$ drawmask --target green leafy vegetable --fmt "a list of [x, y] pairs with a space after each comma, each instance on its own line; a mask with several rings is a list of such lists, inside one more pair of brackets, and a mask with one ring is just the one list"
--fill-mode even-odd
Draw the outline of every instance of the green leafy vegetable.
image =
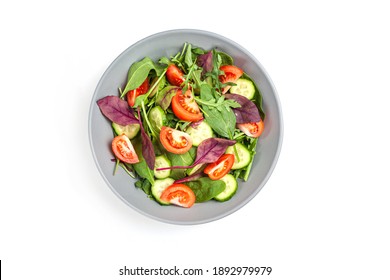
[[184, 183], [191, 188], [195, 194], [197, 203], [202, 202], [204, 202], [212, 199], [219, 194], [224, 190], [226, 186], [225, 182], [224, 182], [220, 180], [212, 180], [208, 177], [203, 177], [193, 181], [188, 182]]
[[236, 118], [234, 113], [230, 107], [232, 106], [236, 107], [240, 105], [228, 100], [225, 100], [223, 96], [220, 96], [217, 101], [212, 93], [213, 89], [207, 84], [202, 84], [200, 94], [200, 99], [196, 99], [201, 105], [204, 112], [205, 118], [207, 122], [212, 128], [216, 133], [223, 137], [227, 138], [232, 139], [234, 132], [236, 124]]
[[[192, 147], [187, 153], [183, 154], [175, 154], [167, 152], [166, 154], [168, 158], [173, 166], [187, 166], [192, 165], [195, 159], [196, 153], [196, 148]], [[176, 180], [184, 178], [187, 174], [186, 173], [186, 168], [179, 168], [171, 170], [171, 174], [170, 177]], [[166, 168], [169, 169], [171, 168]]]
[[158, 77], [159, 76], [160, 76], [164, 70], [164, 67], [161, 66], [153, 62], [149, 57], [145, 57], [144, 59], [138, 62], [132, 64], [129, 70], [127, 83], [124, 90], [123, 89], [123, 94], [125, 94], [129, 91], [137, 88], [144, 82], [148, 75], [151, 70], [155, 70]]

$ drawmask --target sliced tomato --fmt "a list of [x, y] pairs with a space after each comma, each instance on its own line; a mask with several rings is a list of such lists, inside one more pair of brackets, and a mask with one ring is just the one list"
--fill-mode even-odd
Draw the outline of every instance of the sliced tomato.
[[218, 180], [225, 176], [230, 170], [232, 168], [235, 159], [233, 154], [223, 154], [217, 161], [213, 163], [208, 164], [204, 171], [205, 174], [208, 174], [209, 178], [213, 180]]
[[175, 86], [181, 86], [185, 80], [183, 72], [175, 65], [174, 64], [170, 64], [167, 69], [166, 76], [170, 84], [174, 85]]
[[183, 184], [172, 184], [172, 185], [166, 188], [162, 193], [160, 197], [161, 200], [183, 207], [188, 208], [192, 206], [195, 202], [196, 198], [194, 193], [191, 188]]
[[149, 88], [149, 81], [148, 76], [145, 80], [137, 89], [131, 90], [127, 93], [127, 100], [130, 107], [133, 107], [137, 96], [142, 95], [148, 92]]
[[192, 146], [192, 141], [191, 137], [187, 133], [168, 127], [163, 126], [161, 129], [160, 134], [160, 141], [165, 149], [170, 152], [176, 154], [183, 154], [190, 150]]
[[139, 159], [130, 140], [125, 134], [117, 136], [112, 140], [112, 149], [116, 157], [120, 160], [124, 162], [133, 164], [139, 162]]
[[176, 116], [177, 117], [182, 120], [187, 121], [193, 122], [201, 120], [203, 117], [202, 113], [201, 113], [198, 105], [195, 100], [191, 91], [192, 90], [187, 90], [183, 95], [181, 90], [178, 90], [176, 94], [173, 98], [171, 103], [173, 112]]
[[262, 133], [264, 129], [264, 124], [262, 120], [261, 119], [258, 123], [254, 122], [241, 124], [237, 124], [237, 127], [244, 133], [248, 136], [256, 138], [260, 136]]
[[[243, 70], [233, 65], [224, 65], [220, 67], [220, 70], [224, 72], [224, 75], [220, 75], [219, 78], [220, 82], [223, 83], [231, 82], [233, 83], [237, 81], [242, 75], [244, 73]], [[227, 86], [222, 89], [222, 93], [226, 93], [230, 88], [232, 86]]]

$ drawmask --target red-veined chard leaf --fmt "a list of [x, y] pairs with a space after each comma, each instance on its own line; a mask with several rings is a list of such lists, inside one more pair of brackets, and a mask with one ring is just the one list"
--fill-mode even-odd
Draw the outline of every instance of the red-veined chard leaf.
[[138, 110], [138, 115], [139, 119], [136, 118], [132, 109], [129, 107], [127, 102], [120, 98], [116, 96], [107, 96], [97, 101], [97, 103], [104, 116], [105, 116], [111, 121], [116, 123], [120, 125], [139, 124], [141, 129], [142, 145], [142, 153], [149, 168], [152, 170], [154, 169], [155, 159], [155, 155], [153, 145], [149, 137], [145, 131], [142, 124], [141, 118]]
[[228, 146], [232, 146], [237, 142], [234, 140], [229, 140], [221, 138], [209, 138], [203, 141], [202, 141], [197, 150], [197, 155], [195, 161], [192, 166], [193, 166], [204, 163], [212, 163], [218, 160], [225, 152]]
[[180, 87], [172, 86], [168, 86], [166, 87], [160, 91], [156, 97], [156, 102], [163, 110], [167, 110], [171, 103], [172, 98], [176, 95], [177, 91], [181, 89]]
[[197, 180], [202, 177], [203, 177], [203, 176], [202, 172], [198, 172], [200, 173], [196, 173], [189, 176], [187, 176], [181, 179], [177, 180], [174, 181], [175, 184], [184, 183], [192, 181]]
[[261, 119], [259, 112], [259, 110], [256, 105], [252, 101], [245, 97], [241, 95], [237, 94], [225, 94], [225, 99], [230, 99], [235, 101], [241, 105], [241, 107], [236, 108], [232, 108], [233, 111], [236, 117], [236, 123], [242, 123], [259, 122]]
[[202, 54], [198, 56], [197, 61], [197, 65], [203, 68], [202, 74], [204, 74], [207, 72], [211, 72], [213, 68], [213, 58], [212, 51], [207, 52], [209, 53]]
[[137, 124], [139, 123], [138, 119], [134, 116], [134, 112], [129, 106], [127, 102], [117, 96], [107, 96], [97, 101], [98, 106], [103, 114], [105, 116], [111, 121], [123, 126], [131, 124]]
[[184, 169], [192, 168], [199, 164], [212, 163], [218, 160], [225, 152], [228, 146], [233, 146], [236, 142], [235, 140], [229, 140], [221, 138], [209, 138], [201, 142], [197, 149], [197, 153], [196, 158], [193, 164], [189, 166], [178, 166], [166, 167], [157, 169], [157, 171], [171, 169]]
[[151, 170], [154, 170], [155, 160], [155, 154], [153, 144], [151, 140], [145, 131], [143, 126], [142, 123], [139, 108], [138, 109], [138, 114], [141, 133], [142, 145], [142, 154], [148, 166]]

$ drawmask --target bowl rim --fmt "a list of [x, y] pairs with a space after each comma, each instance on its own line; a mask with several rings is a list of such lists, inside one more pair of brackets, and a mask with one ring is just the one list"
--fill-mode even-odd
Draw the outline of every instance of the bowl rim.
[[[88, 116], [88, 132], [89, 144], [95, 164], [98, 169], [100, 174], [106, 183], [115, 194], [118, 197], [127, 205], [141, 214], [154, 220], [170, 224], [179, 225], [194, 225], [203, 224], [218, 220], [228, 216], [240, 209], [253, 199], [260, 191], [264, 187], [274, 171], [280, 155], [282, 147], [284, 135], [284, 126], [281, 102], [275, 86], [271, 78], [266, 70], [256, 57], [245, 48], [231, 39], [217, 33], [200, 29], [189, 29], [171, 29], [155, 33], [145, 37], [135, 42], [122, 51], [109, 65], [103, 73], [96, 86], [92, 96]], [[96, 152], [93, 148], [92, 131], [91, 123], [93, 115], [93, 108], [96, 104], [96, 96], [101, 84], [117, 62], [125, 54], [131, 49], [142, 43], [151, 39], [176, 33], [189, 33], [214, 37], [220, 40], [228, 42], [253, 60], [263, 73], [267, 80], [273, 93], [277, 107], [279, 120], [279, 136], [274, 158], [266, 175], [263, 179], [260, 186], [248, 196], [240, 203], [236, 205], [224, 213], [201, 220], [191, 221], [177, 221], [156, 216], [149, 213], [133, 205], [118, 193], [105, 176], [101, 167], [98, 162]]]

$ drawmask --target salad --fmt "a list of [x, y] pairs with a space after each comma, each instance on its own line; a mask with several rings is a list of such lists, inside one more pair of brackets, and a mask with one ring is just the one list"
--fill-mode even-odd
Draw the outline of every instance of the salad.
[[265, 114], [262, 108], [262, 95], [254, 82], [243, 70], [235, 65], [232, 56], [217, 49], [207, 50], [185, 43], [181, 51], [170, 57], [161, 57], [157, 62], [148, 57], [134, 63], [130, 67], [124, 88], [119, 88], [119, 94], [106, 96], [96, 102], [102, 113], [112, 123], [113, 137], [111, 144], [115, 163], [114, 174], [120, 166], [133, 178], [137, 179], [135, 186], [143, 190], [149, 197], [162, 205], [175, 205], [188, 208], [194, 204], [212, 200], [223, 202], [232, 198], [237, 190], [239, 181], [246, 181], [249, 177], [259, 138], [263, 131]]

